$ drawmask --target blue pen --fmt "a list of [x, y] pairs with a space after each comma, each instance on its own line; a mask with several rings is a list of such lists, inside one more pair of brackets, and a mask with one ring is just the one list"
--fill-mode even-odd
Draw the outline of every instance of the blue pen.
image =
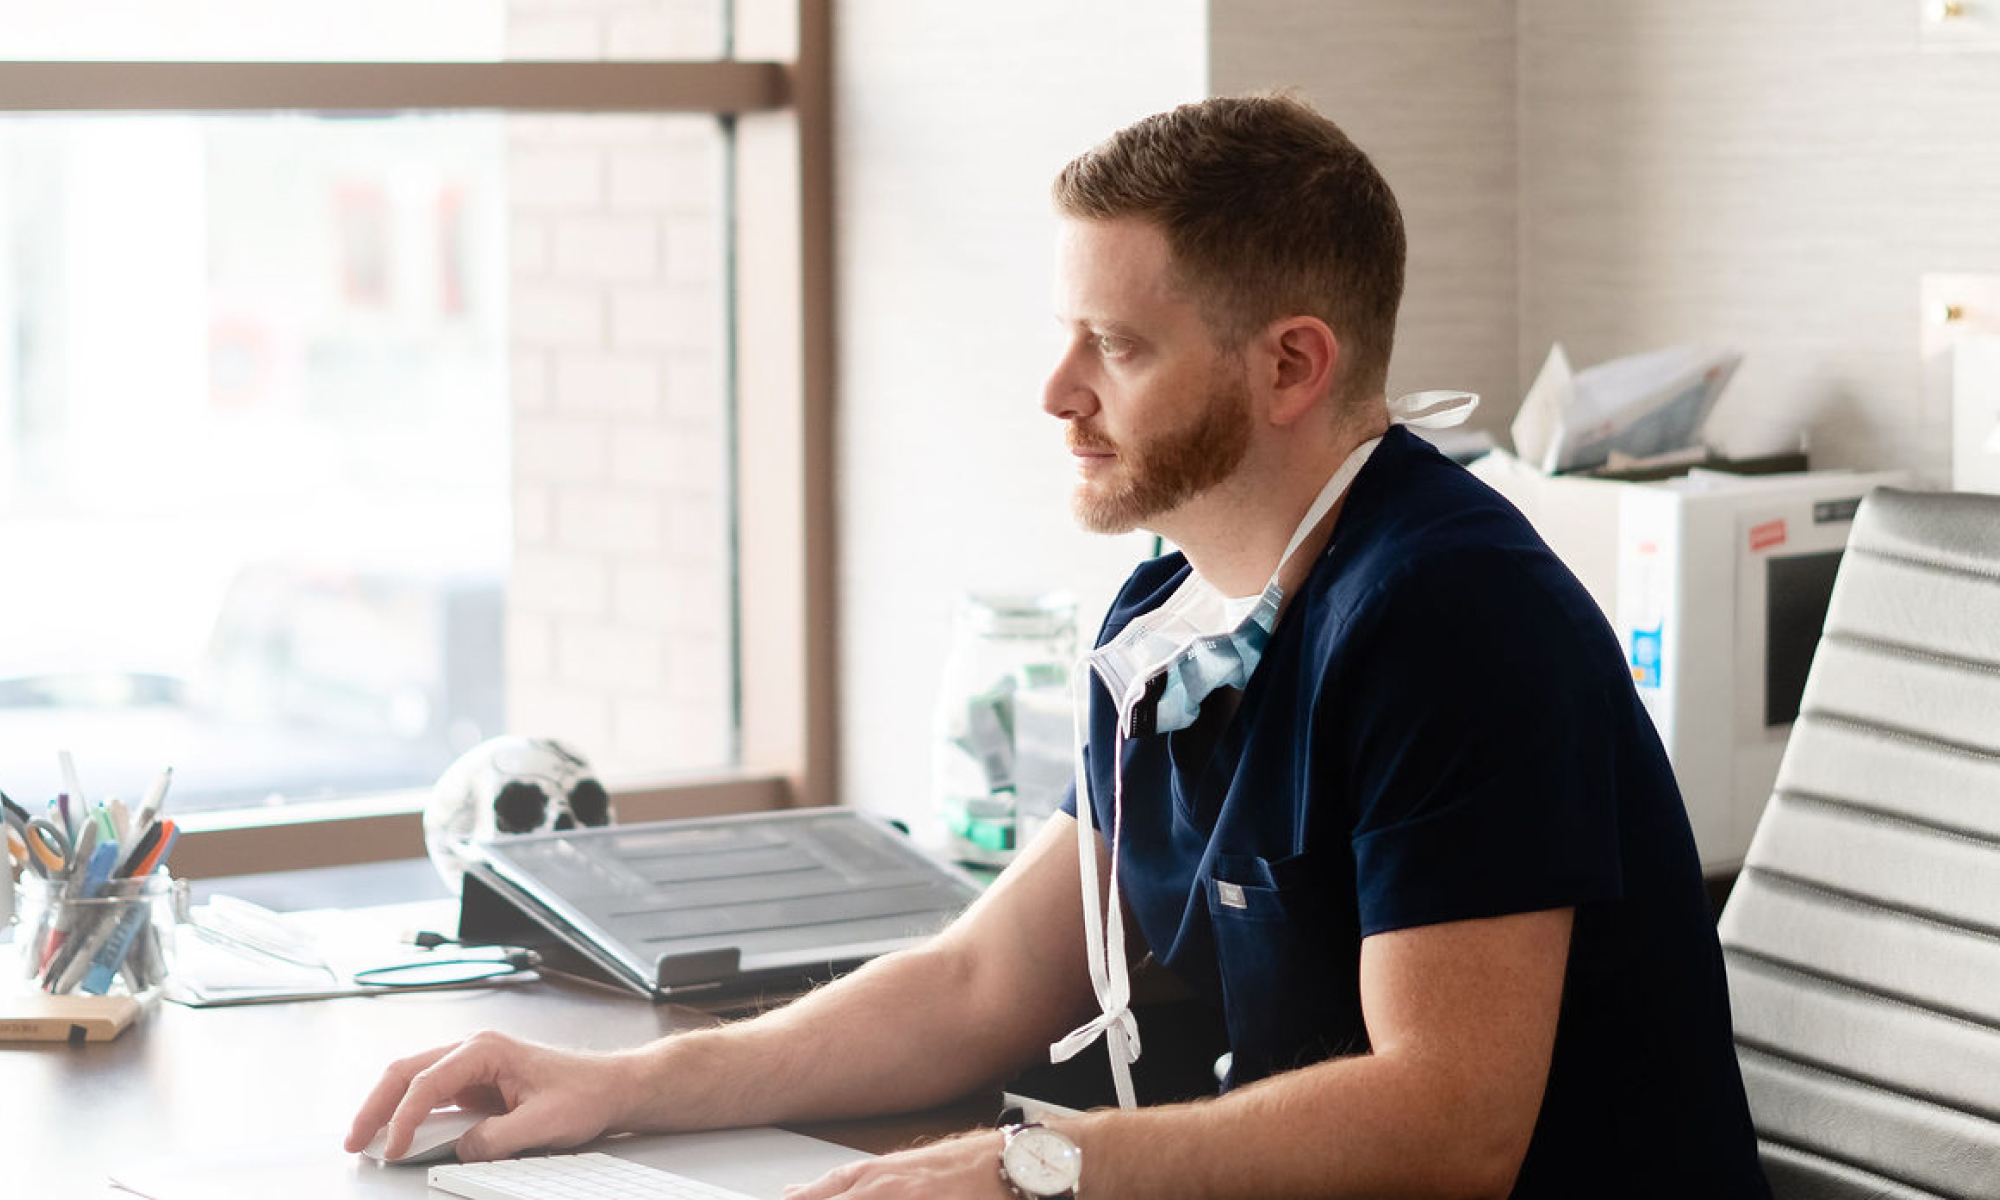
[[84, 866], [72, 866], [70, 879], [57, 893], [58, 917], [69, 917], [56, 923], [56, 928], [64, 931], [64, 939], [42, 966], [44, 983], [48, 991], [60, 993], [69, 991], [90, 956], [90, 949], [113, 931], [106, 926], [107, 917], [87, 910], [75, 901], [94, 899], [105, 888], [117, 863], [116, 844], [96, 841], [94, 824], [88, 824], [85, 831], [86, 840], [95, 843]]
[[[83, 869], [81, 897], [87, 899], [99, 895], [117, 865], [118, 849], [116, 842], [92, 839], [95, 843], [89, 854], [87, 865]], [[83, 848], [79, 846], [79, 855], [83, 854]]]
[[[107, 991], [117, 971], [133, 948], [133, 944], [148, 919], [150, 902], [143, 897], [144, 882], [140, 882], [141, 897], [121, 919], [109, 938], [98, 948], [82, 981], [82, 989], [89, 994], [102, 995]], [[154, 857], [152, 869], [142, 879], [146, 879], [163, 864], [179, 834], [177, 829], [169, 827], [159, 854]], [[158, 980], [130, 979], [136, 989]], [[146, 973], [141, 964], [134, 969], [141, 974]]]
[[[109, 935], [96, 949], [82, 973], [81, 986], [84, 992], [95, 995], [105, 994], [149, 916], [149, 901], [142, 898], [128, 908]], [[75, 984], [67, 976], [57, 985], [60, 992]]]
[[[114, 934], [121, 910], [114, 907], [106, 911], [101, 898], [108, 890], [118, 857], [116, 843], [98, 842], [90, 853], [89, 862], [71, 878], [58, 902], [75, 911], [60, 951], [43, 967], [45, 985], [50, 992], [65, 993], [74, 987], [92, 957], [93, 951]], [[88, 905], [73, 902], [93, 900], [100, 902]]]

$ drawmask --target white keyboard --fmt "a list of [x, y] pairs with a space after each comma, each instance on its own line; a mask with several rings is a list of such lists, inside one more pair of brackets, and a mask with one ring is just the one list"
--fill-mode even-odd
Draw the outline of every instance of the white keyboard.
[[584, 1153], [435, 1166], [428, 1171], [429, 1187], [473, 1200], [750, 1200], [756, 1198], [605, 1153]]

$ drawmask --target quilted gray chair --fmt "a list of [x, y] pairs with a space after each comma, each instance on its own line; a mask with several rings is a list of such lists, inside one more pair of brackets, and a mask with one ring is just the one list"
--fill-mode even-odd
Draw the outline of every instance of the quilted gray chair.
[[1857, 516], [1777, 783], [1721, 920], [1739, 1055], [1767, 1171], [1778, 1198], [2000, 1198], [2000, 496], [1883, 491], [1871, 493]]

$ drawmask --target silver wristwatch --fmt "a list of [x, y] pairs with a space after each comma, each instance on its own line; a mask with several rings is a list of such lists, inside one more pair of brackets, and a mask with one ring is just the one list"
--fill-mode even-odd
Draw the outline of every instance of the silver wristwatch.
[[1022, 1123], [1003, 1127], [1004, 1140], [999, 1159], [999, 1175], [1011, 1193], [1022, 1200], [1076, 1200], [1081, 1174], [1081, 1148], [1063, 1134], [1038, 1123]]

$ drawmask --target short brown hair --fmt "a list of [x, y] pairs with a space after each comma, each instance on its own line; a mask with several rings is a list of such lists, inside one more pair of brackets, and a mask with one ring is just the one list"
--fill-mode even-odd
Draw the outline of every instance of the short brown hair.
[[1056, 208], [1065, 216], [1089, 219], [1139, 218], [1155, 224], [1165, 235], [1178, 283], [1195, 298], [1217, 340], [1232, 348], [1280, 317], [1304, 314], [1323, 319], [1341, 341], [1346, 358], [1335, 393], [1351, 405], [1383, 393], [1403, 284], [1406, 244], [1402, 217], [1392, 192], [1370, 160], [1335, 124], [1293, 96], [1260, 95], [1205, 100], [1158, 114], [1123, 129], [1065, 166], [1052, 186]]

